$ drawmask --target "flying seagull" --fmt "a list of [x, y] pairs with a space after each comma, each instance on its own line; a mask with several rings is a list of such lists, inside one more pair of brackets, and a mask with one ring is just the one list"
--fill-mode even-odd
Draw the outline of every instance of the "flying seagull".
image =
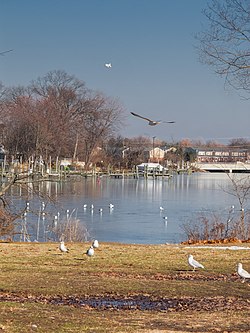
[[158, 121], [152, 120], [148, 118], [141, 116], [133, 112], [130, 112], [132, 115], [143, 119], [148, 121], [148, 125], [153, 126], [157, 125], [161, 123], [175, 123], [175, 121]]
[[239, 276], [243, 278], [243, 281], [241, 282], [245, 282], [245, 279], [250, 279], [250, 273], [249, 273], [245, 270], [243, 268], [241, 263], [238, 263], [237, 272]]
[[112, 68], [112, 64], [110, 63], [106, 63], [103, 65], [107, 68]]
[[9, 50], [0, 52], [0, 55], [5, 55], [5, 54], [13, 51], [13, 49], [11, 49]]
[[191, 267], [193, 267], [193, 271], [195, 271], [195, 268], [204, 268], [204, 266], [198, 262], [193, 258], [193, 255], [189, 254], [188, 258], [188, 262]]

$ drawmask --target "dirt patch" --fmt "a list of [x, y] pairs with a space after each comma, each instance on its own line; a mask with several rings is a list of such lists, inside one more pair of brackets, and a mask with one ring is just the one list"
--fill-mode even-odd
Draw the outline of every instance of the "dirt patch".
[[166, 281], [170, 280], [185, 281], [235, 281], [239, 280], [238, 274], [234, 273], [229, 275], [223, 274], [219, 274], [215, 275], [211, 274], [207, 275], [196, 272], [185, 271], [181, 271], [174, 274], [163, 274], [159, 273], [151, 275], [132, 274], [128, 274], [123, 272], [102, 272], [92, 273], [92, 276], [100, 277], [117, 278], [124, 278], [136, 280], [151, 280]]
[[67, 297], [59, 296], [49, 297], [41, 296], [23, 295], [0, 293], [0, 302], [17, 302], [22, 303], [29, 302], [44, 303], [56, 305], [93, 308], [100, 310], [131, 310], [154, 311], [174, 311], [178, 312], [183, 311], [206, 311], [211, 312], [225, 310], [248, 310], [250, 306], [250, 300], [246, 299], [231, 297], [220, 297], [198, 298], [194, 297], [174, 298], [157, 298], [141, 295], [136, 295], [127, 297], [123, 297], [108, 295], [103, 295], [95, 297], [86, 296], [84, 297]]

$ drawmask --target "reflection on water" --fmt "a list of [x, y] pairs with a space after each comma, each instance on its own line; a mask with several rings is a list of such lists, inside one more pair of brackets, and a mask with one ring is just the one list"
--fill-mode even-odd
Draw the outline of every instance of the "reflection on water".
[[[170, 179], [137, 179], [110, 179], [103, 176], [99, 182], [94, 178], [78, 178], [64, 182], [44, 182], [36, 185], [38, 190], [50, 197], [50, 201], [45, 198], [40, 201], [31, 193], [25, 193], [19, 188], [12, 189], [12, 195], [13, 201], [16, 205], [25, 207], [24, 201], [28, 200], [30, 204], [30, 211], [23, 220], [23, 229], [28, 227], [32, 242], [35, 238], [40, 241], [48, 240], [51, 236], [48, 229], [54, 222], [57, 215], [56, 223], [60, 223], [60, 219], [65, 219], [67, 214], [72, 215], [86, 225], [91, 238], [96, 238], [100, 241], [106, 241], [130, 243], [149, 243], [154, 244], [179, 242], [185, 239], [182, 228], [183, 223], [196, 219], [200, 212], [228, 212], [228, 208], [232, 205], [237, 206], [236, 199], [222, 190], [229, 184], [228, 177], [224, 174], [195, 173], [191, 175], [176, 175]], [[112, 210], [109, 206], [110, 202], [115, 206]], [[44, 211], [42, 207], [42, 200], [44, 204]], [[161, 205], [165, 210], [160, 210]], [[94, 205], [93, 210], [89, 208]]]

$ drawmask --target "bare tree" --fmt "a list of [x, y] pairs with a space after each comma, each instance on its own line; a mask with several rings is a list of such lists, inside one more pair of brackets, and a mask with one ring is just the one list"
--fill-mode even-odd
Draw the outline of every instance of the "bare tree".
[[33, 119], [34, 115], [33, 114], [36, 109], [34, 101], [30, 97], [27, 90], [23, 87], [17, 87], [15, 88], [6, 88], [1, 97], [1, 109], [0, 107], [2, 128], [4, 129], [4, 135], [2, 134], [4, 140], [4, 144], [8, 150], [10, 154], [15, 155], [20, 151], [24, 152], [28, 155], [30, 151], [33, 151], [34, 147], [34, 128], [33, 130], [34, 123]]
[[207, 20], [207, 28], [205, 28], [203, 32], [199, 33], [197, 37], [200, 43], [199, 48], [201, 61], [214, 68], [215, 72], [225, 78], [225, 82], [237, 89], [242, 90], [247, 93], [250, 93], [250, 2], [247, 0], [213, 0], [207, 3], [207, 7], [203, 12]]
[[5, 89], [0, 87], [0, 109], [1, 121], [6, 135], [4, 144], [9, 153], [15, 156], [19, 153], [26, 159], [31, 155], [39, 156], [42, 155], [45, 160], [50, 156], [53, 158], [60, 157], [70, 157], [74, 159], [78, 157], [84, 158], [86, 165], [88, 165], [95, 149], [105, 140], [116, 131], [121, 123], [122, 115], [122, 108], [118, 101], [107, 97], [100, 93], [95, 93], [86, 88], [85, 83], [70, 75], [63, 71], [51, 71], [43, 77], [41, 77], [34, 81], [27, 87], [17, 87]]
[[101, 147], [104, 141], [108, 140], [121, 125], [122, 123], [122, 108], [117, 100], [105, 97], [102, 93], [92, 93], [83, 103], [83, 108], [79, 118], [80, 122], [79, 122], [77, 127], [78, 129], [80, 146], [82, 147], [83, 151], [86, 168], [88, 168], [91, 158], [98, 146]]
[[104, 143], [103, 148], [105, 155], [106, 165], [109, 164], [116, 167], [123, 166], [127, 165], [126, 164], [126, 156], [125, 152], [128, 152], [129, 148], [124, 145], [124, 139], [121, 135], [117, 137], [112, 137], [107, 141]]
[[136, 165], [146, 161], [149, 159], [149, 152], [152, 148], [152, 142], [150, 138], [149, 137], [141, 136], [137, 136], [139, 137], [130, 138], [126, 138], [124, 141], [124, 147], [125, 145], [127, 149], [128, 148], [124, 154], [124, 161], [130, 169]]
[[16, 223], [16, 219], [18, 218], [18, 214], [11, 209], [6, 198], [7, 194], [11, 187], [17, 184], [21, 181], [22, 182], [24, 178], [27, 178], [27, 176], [18, 176], [14, 174], [3, 183], [0, 182], [1, 186], [0, 195], [0, 237], [8, 237], [12, 238], [13, 237], [15, 233]]
[[[87, 90], [85, 83], [70, 75], [63, 71], [58, 70], [56, 71], [52, 71], [32, 82], [30, 89], [35, 97], [40, 103], [40, 115], [42, 118], [39, 123], [46, 128], [45, 135], [49, 131], [51, 139], [47, 144], [46, 150], [50, 150], [53, 155], [62, 156], [73, 155], [72, 150], [74, 150], [75, 142], [77, 136], [73, 129], [78, 126], [79, 118], [83, 108], [83, 103]], [[44, 134], [39, 142], [43, 142]], [[70, 136], [74, 134], [73, 138]]]
[[237, 198], [239, 205], [241, 214], [240, 217], [240, 229], [239, 233], [242, 238], [246, 237], [245, 214], [245, 206], [250, 196], [250, 176], [248, 175], [244, 176], [241, 174], [231, 174], [227, 173], [228, 178], [229, 177], [230, 181], [230, 185], [228, 188], [224, 188], [224, 191], [229, 194], [232, 195]]
[[250, 147], [250, 141], [244, 138], [234, 138], [236, 139], [231, 139], [228, 145], [228, 146], [232, 147], [236, 147], [249, 149]]

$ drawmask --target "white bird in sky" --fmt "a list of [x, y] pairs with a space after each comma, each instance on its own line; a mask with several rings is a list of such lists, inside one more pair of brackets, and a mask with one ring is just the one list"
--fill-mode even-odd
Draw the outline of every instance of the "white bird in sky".
[[64, 241], [61, 241], [59, 247], [60, 251], [64, 253], [68, 253], [69, 251], [69, 250], [65, 245]]
[[132, 115], [148, 121], [148, 125], [153, 126], [157, 125], [161, 123], [175, 123], [175, 121], [160, 121], [160, 120], [158, 121], [152, 120], [148, 118], [141, 116], [133, 112], [130, 112]]
[[86, 255], [91, 256], [95, 255], [94, 254], [94, 249], [92, 245], [91, 245], [89, 249], [86, 251]]
[[103, 65], [107, 68], [112, 68], [112, 64], [110, 63], [106, 63]]
[[245, 282], [245, 279], [250, 279], [250, 273], [243, 269], [242, 264], [240, 263], [238, 263], [237, 268], [237, 272], [239, 276], [243, 278], [243, 281], [241, 282]]
[[193, 271], [195, 271], [195, 268], [203, 268], [204, 270], [204, 266], [197, 261], [193, 258], [193, 255], [189, 254], [188, 258], [188, 262], [191, 267], [193, 267]]

